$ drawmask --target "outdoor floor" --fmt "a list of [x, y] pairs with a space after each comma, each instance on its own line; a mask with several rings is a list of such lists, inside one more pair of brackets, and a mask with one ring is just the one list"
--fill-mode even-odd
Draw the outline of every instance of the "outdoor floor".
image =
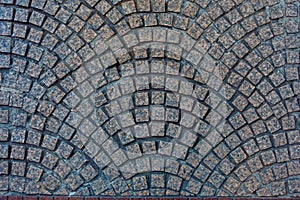
[[0, 196], [11, 196], [10, 200], [20, 200], [14, 195], [69, 196], [120, 196], [143, 197], [190, 196], [203, 197], [300, 197], [300, 47], [300, 0], [0, 0]]

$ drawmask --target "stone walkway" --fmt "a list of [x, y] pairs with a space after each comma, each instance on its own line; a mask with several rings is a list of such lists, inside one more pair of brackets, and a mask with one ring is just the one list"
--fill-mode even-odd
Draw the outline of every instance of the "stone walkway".
[[106, 0], [0, 0], [0, 195], [29, 195], [140, 196], [252, 196], [292, 197], [300, 195], [300, 83], [299, 79], [300, 61], [300, 33], [299, 0]]

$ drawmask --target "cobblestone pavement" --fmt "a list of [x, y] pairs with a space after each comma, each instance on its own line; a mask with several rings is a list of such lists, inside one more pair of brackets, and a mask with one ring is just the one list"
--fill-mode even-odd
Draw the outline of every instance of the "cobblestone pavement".
[[0, 0], [0, 195], [56, 195], [171, 196], [300, 196], [300, 90], [299, 73], [300, 67], [299, 0], [99, 0]]

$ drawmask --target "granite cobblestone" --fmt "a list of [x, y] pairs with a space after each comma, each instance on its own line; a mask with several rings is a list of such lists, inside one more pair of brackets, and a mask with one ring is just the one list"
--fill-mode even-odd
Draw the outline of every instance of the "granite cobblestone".
[[127, 0], [0, 0], [0, 195], [3, 200], [40, 198], [44, 200], [54, 198], [75, 199], [92, 198], [102, 196], [119, 199], [115, 196], [147, 197], [162, 196], [178, 200], [177, 196], [194, 197], [289, 197], [299, 197], [300, 186], [299, 67], [300, 62], [299, 23], [299, 2], [295, 0], [221, 0], [217, 1], [205, 0]]

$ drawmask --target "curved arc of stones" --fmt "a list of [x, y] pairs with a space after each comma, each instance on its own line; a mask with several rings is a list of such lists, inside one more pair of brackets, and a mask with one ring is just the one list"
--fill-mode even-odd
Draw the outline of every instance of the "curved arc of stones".
[[[94, 95], [93, 97], [94, 92], [91, 92], [90, 95], [88, 90], [88, 92], [83, 94], [83, 95], [79, 92], [80, 94], [77, 93], [80, 84], [82, 83], [89, 82], [87, 81], [92, 82], [90, 85], [93, 90], [94, 91], [96, 87], [93, 82], [95, 80], [97, 80], [97, 76], [103, 73], [108, 68], [110, 68], [110, 64], [109, 64], [107, 65], [106, 65], [104, 71], [103, 69], [96, 71], [89, 71], [89, 69], [87, 69], [89, 75], [86, 77], [88, 78], [78, 82], [79, 83], [76, 87], [76, 91], [75, 91], [79, 96], [78, 98], [82, 100], [82, 99], [90, 101], [88, 102], [93, 105], [94, 99]], [[119, 45], [115, 46], [111, 44], [115, 42], [113, 40], [111, 41], [106, 41], [104, 40], [103, 44], [109, 47], [112, 51], [109, 52], [113, 55], [113, 56], [122, 54], [129, 48], [133, 48], [139, 45], [139, 43], [143, 43], [140, 41], [136, 44], [133, 43], [127, 39], [125, 40], [124, 37], [130, 38], [128, 35], [133, 32], [130, 30], [128, 34], [126, 33], [123, 35], [119, 37], [124, 45], [124, 47], [125, 51], [122, 50], [124, 49], [114, 49], [114, 47], [119, 47], [117, 46]], [[98, 58], [98, 56], [101, 57], [105, 55], [105, 53], [106, 52], [110, 50], [105, 49], [106, 50], [102, 52], [104, 49], [104, 47], [105, 46], [102, 46], [103, 49], [102, 49], [98, 50], [99, 55], [96, 56], [92, 58], [92, 57], [84, 61], [86, 62], [93, 61], [95, 57]], [[77, 105], [73, 106], [71, 110], [71, 115], [77, 115], [78, 111], [78, 104], [80, 103], [77, 103]], [[180, 54], [179, 59], [184, 58], [186, 59], [184, 60], [195, 61], [188, 58], [189, 53], [188, 55], [185, 48], [183, 55], [181, 55]], [[92, 44], [93, 47], [101, 46], [101, 42], [100, 42], [95, 45], [95, 43]], [[167, 43], [164, 41], [156, 40], [157, 44], [163, 43]], [[152, 29], [156, 32], [157, 32], [162, 29], [154, 28]], [[89, 115], [90, 118], [94, 118], [92, 119], [95, 120], [95, 115]], [[85, 63], [83, 64], [78, 69], [78, 71], [84, 67]], [[208, 60], [210, 60], [210, 58], [208, 54], [208, 52], [205, 56], [205, 58], [209, 58]], [[134, 54], [134, 50], [130, 50], [129, 53], [130, 54]], [[246, 143], [250, 139], [243, 141], [242, 140], [242, 144]], [[81, 139], [82, 141], [86, 141], [86, 138], [82, 137]], [[128, 16], [123, 15], [122, 18], [122, 20]], [[168, 36], [168, 31], [171, 29], [166, 29], [166, 32]], [[236, 149], [236, 148], [232, 149], [231, 150], [229, 154]], [[75, 94], [73, 88], [71, 94], [74, 94]], [[244, 161], [242, 162], [246, 162], [250, 157], [250, 156]], [[195, 50], [194, 46], [190, 48], [193, 50]], [[140, 33], [136, 33], [137, 37], [138, 38], [139, 38], [138, 35]], [[223, 98], [224, 102], [226, 102], [226, 98]], [[97, 62], [101, 65], [102, 61]], [[142, 41], [146, 43], [150, 41]], [[112, 21], [110, 25], [110, 26], [114, 26], [115, 25], [111, 25], [112, 23]], [[257, 154], [261, 152], [260, 149]], [[129, 41], [129, 43], [125, 42], [124, 41]], [[72, 96], [71, 95], [68, 97], [72, 98]], [[108, 18], [106, 21], [110, 21]], [[170, 44], [166, 45], [168, 46], [172, 45]], [[197, 64], [201, 63], [203, 61], [201, 61]], [[77, 128], [77, 125], [73, 127]], [[185, 47], [186, 47], [186, 45], [182, 45]], [[222, 97], [223, 97], [223, 95], [219, 95]], [[86, 116], [81, 116], [82, 118]], [[210, 88], [213, 90], [213, 87]], [[113, 7], [115, 6], [117, 5], [113, 5]], [[126, 59], [124, 62], [126, 63]], [[95, 126], [99, 126], [101, 125], [97, 125]], [[213, 81], [209, 82], [212, 83]], [[237, 111], [240, 113], [242, 112]], [[253, 30], [256, 31], [256, 30], [257, 29]], [[133, 60], [133, 59], [134, 58], [130, 59]], [[68, 74], [67, 78], [69, 76]], [[237, 130], [233, 131], [236, 132], [236, 131]], [[89, 155], [91, 154], [89, 153], [88, 153]], [[114, 4], [116, 3], [111, 3]], [[197, 48], [196, 51], [197, 53]], [[257, 136], [256, 134], [255, 137]], [[104, 52], [104, 54], [101, 53], [103, 53]]]
[[[296, 162], [300, 163], [299, 162], [299, 160], [292, 160], [281, 162], [276, 161], [267, 165], [268, 166], [264, 166], [262, 161], [260, 159], [258, 164], [257, 160], [255, 164], [262, 165], [258, 168], [253, 171], [247, 165], [247, 163], [255, 158], [259, 159], [259, 156], [263, 153], [267, 153], [271, 151], [274, 153], [274, 146], [273, 146], [266, 149], [260, 150], [254, 153], [250, 156], [238, 163], [238, 168], [234, 167], [231, 171], [225, 178], [223, 182], [218, 189], [222, 189], [224, 192], [224, 187], [230, 195], [247, 195], [245, 196], [251, 195], [246, 191], [242, 191], [245, 193], [238, 193], [245, 188], [242, 187], [248, 182], [252, 180], [249, 180], [253, 177], [257, 180], [261, 179], [263, 177], [259, 174], [264, 170], [272, 168], [270, 167], [279, 166], [280, 163], [281, 164], [287, 165], [287, 163]], [[295, 178], [298, 175], [291, 175], [291, 177], [279, 178], [278, 180], [277, 178], [270, 182], [266, 184], [262, 183], [253, 191], [257, 192], [265, 187], [269, 186], [274, 182], [282, 180], [287, 180]], [[235, 192], [231, 192], [227, 189], [230, 188], [230, 187], [227, 182], [231, 179], [232, 179], [236, 180], [233, 182], [238, 183], [238, 187], [233, 187]], [[246, 177], [238, 177], [237, 174], [238, 173], [236, 170], [240, 169], [242, 168], [246, 169], [247, 172], [245, 172]], [[282, 148], [287, 148], [289, 144], [282, 146]], [[228, 159], [230, 152], [226, 157], [221, 160]], [[231, 150], [231, 152], [233, 151], [235, 150]], [[227, 184], [227, 188], [226, 187]]]
[[[103, 56], [109, 55], [113, 56], [116, 52], [120, 51], [117, 47], [115, 51], [111, 50], [106, 51], [108, 46], [106, 43], [108, 42], [102, 41], [102, 43], [98, 43], [94, 45], [94, 48], [99, 48], [103, 50], [97, 52], [97, 50], [95, 50], [98, 55], [97, 58], [100, 58], [102, 65], [102, 70], [96, 74], [89, 73], [88, 77], [85, 77], [86, 82], [88, 82], [88, 80], [93, 80], [93, 77], [97, 76], [105, 71], [105, 69], [110, 67], [110, 64], [104, 64], [103, 61], [104, 59], [101, 60], [102, 55]], [[179, 55], [175, 55], [180, 59], [181, 58], [187, 57], [185, 58], [190, 62], [195, 64], [192, 65], [198, 66], [194, 69], [197, 71], [197, 68], [202, 69], [201, 65], [202, 65], [201, 61], [200, 61], [203, 56], [195, 49], [193, 49], [192, 45], [186, 49], [186, 46], [187, 45], [181, 44], [182, 48], [185, 48], [184, 50], [188, 51], [192, 49], [192, 50], [189, 54], [187, 53], [183, 53], [183, 56]], [[90, 91], [85, 91], [88, 95], [81, 99], [84, 100], [88, 100], [89, 102], [93, 102], [93, 95], [92, 95], [95, 91], [94, 87], [90, 85], [89, 90]], [[122, 38], [127, 37], [131, 37], [131, 35], [138, 31], [134, 30], [129, 32], [123, 36], [117, 36]], [[159, 37], [157, 41], [152, 42], [155, 43], [162, 43], [167, 47], [168, 47], [173, 44], [165, 43], [161, 42]], [[212, 81], [207, 83], [208, 87], [214, 90], [219, 90], [214, 87], [216, 85], [208, 85], [214, 82]], [[87, 140], [89, 139], [87, 138], [81, 134], [79, 134], [81, 139], [85, 144]], [[136, 42], [138, 43], [132, 45], [128, 44], [126, 45], [133, 49], [138, 46], [139, 46], [139, 42]], [[195, 41], [187, 35], [183, 35], [185, 36], [185, 42], [189, 42], [189, 37], [191, 41]], [[71, 112], [71, 114], [78, 115], [73, 111], [78, 109], [74, 108]], [[169, 32], [167, 33], [171, 32], [170, 35], [172, 34], [172, 30], [170, 29], [164, 29]], [[219, 79], [219, 81], [223, 81], [216, 76], [214, 76], [214, 80]], [[195, 53], [196, 55], [196, 61], [192, 59]], [[205, 65], [207, 66], [204, 67], [209, 67], [211, 71], [214, 67]], [[225, 100], [221, 95], [219, 95], [221, 99], [226, 102], [226, 98]], [[89, 61], [94, 61], [92, 60], [96, 58], [91, 58], [86, 64], [88, 65]], [[150, 28], [151, 30], [156, 31], [156, 28]], [[92, 118], [95, 119], [95, 114], [92, 114]], [[112, 64], [116, 63], [118, 61], [114, 60]], [[207, 61], [207, 55], [205, 60]], [[81, 65], [85, 67], [85, 64]], [[148, 43], [153, 43], [151, 42], [145, 42]], [[145, 46], [144, 44], [140, 46]], [[76, 88], [73, 90], [76, 91]], [[213, 65], [212, 63], [209, 65]], [[100, 62], [97, 63], [100, 64]]]
[[171, 34], [172, 34], [172, 33], [171, 32]]
[[[42, 51], [42, 55], [40, 60], [37, 60], [29, 57], [25, 55], [13, 54], [12, 55], [13, 57], [20, 58], [25, 58], [29, 60], [33, 63], [37, 65], [39, 65], [46, 66], [43, 64], [44, 60], [44, 56], [46, 52], [49, 53], [54, 56], [57, 53], [53, 53], [54, 49], [50, 49], [40, 44], [31, 41], [27, 41], [27, 38], [12, 38], [11, 41], [21, 41], [25, 42], [26, 40], [26, 44], [32, 44], [32, 46], [38, 47], [43, 50]], [[25, 97], [26, 95], [30, 93], [30, 91], [21, 91], [16, 89], [12, 89], [8, 87], [5, 87], [1, 86], [1, 90], [4, 91], [8, 91], [21, 94]], [[65, 142], [69, 145], [71, 144], [74, 149], [77, 149], [81, 147], [78, 147], [71, 141], [66, 140], [64, 137], [57, 133], [56, 137], [59, 141], [63, 141]], [[46, 67], [49, 70], [53, 69], [53, 67], [60, 63], [65, 63], [65, 59], [63, 59], [58, 56], [57, 55], [57, 59], [51, 68]], [[51, 35], [52, 34], [48, 31], [34, 24], [30, 24], [30, 28], [34, 28], [40, 30], [42, 30], [44, 35], [46, 31], [46, 33]], [[57, 83], [57, 81], [60, 81], [67, 77], [68, 77], [68, 75], [61, 78], [57, 78], [57, 80], [49, 86], [49, 88], [53, 87], [57, 87], [60, 83], [61, 82]], [[52, 169], [46, 169], [54, 174], [56, 174], [56, 177], [59, 177], [60, 181], [66, 181], [62, 179], [67, 178], [65, 177], [61, 177], [54, 172], [54, 169], [58, 166], [56, 166]], [[47, 87], [47, 89], [41, 98], [37, 98], [38, 101], [49, 101], [48, 99], [44, 99], [44, 97], [49, 89]], [[36, 83], [37, 81], [41, 80], [41, 76], [36, 77], [38, 78], [34, 78], [30, 77], [33, 79], [32, 84]], [[50, 131], [46, 131], [45, 130], [44, 135], [48, 135], [53, 136], [54, 132]], [[28, 114], [27, 119], [27, 121], [30, 120], [31, 116], [32, 116], [38, 113], [26, 113]], [[56, 152], [49, 152], [54, 155], [58, 158], [63, 158], [56, 153]], [[13, 20], [12, 25], [17, 24], [23, 24], [25, 23], [14, 21]], [[60, 131], [61, 127], [64, 122], [64, 120], [57, 119], [62, 123], [59, 127]], [[51, 102], [56, 105], [56, 106], [63, 102], [61, 101], [57, 102]], [[39, 13], [45, 13], [37, 9], [32, 9], [35, 11]], [[44, 148], [38, 145], [34, 148], [43, 149], [45, 149]], [[45, 188], [43, 188], [43, 194], [48, 194]], [[9, 129], [16, 126], [12, 125], [5, 127]], [[27, 164], [31, 163], [40, 164], [32, 161], [27, 161]], [[58, 39], [59, 43], [60, 41], [60, 44], [64, 44], [64, 41], [63, 43], [59, 37]], [[20, 75], [27, 75], [24, 73], [20, 73]], [[84, 152], [80, 153], [80, 154], [84, 155], [85, 153]], [[70, 167], [73, 166], [68, 163], [69, 167]], [[44, 71], [44, 69], [41, 74], [43, 75]], [[28, 126], [27, 122], [26, 124], [26, 128]], [[78, 170], [73, 170], [73, 172], [75, 171], [76, 172]], [[18, 109], [20, 108], [16, 108], [14, 109]], [[67, 161], [67, 159], [63, 160]], [[67, 190], [70, 188], [66, 188]], [[65, 194], [67, 193], [63, 193], [61, 194]], [[28, 66], [28, 62], [27, 65], [25, 66]], [[28, 47], [27, 50], [29, 49]]]
[[[55, 194], [65, 194], [65, 191], [70, 189], [63, 185], [67, 182], [64, 180], [70, 173], [74, 173], [76, 170], [72, 169], [68, 162], [68, 158], [64, 157], [57, 152], [53, 152], [45, 147], [42, 147], [38, 145], [30, 144], [30, 147], [26, 149], [28, 155], [29, 151], [40, 150], [38, 154], [31, 153], [31, 157], [28, 161], [27, 159], [23, 162], [18, 158], [10, 158], [11, 163], [25, 163], [24, 168], [24, 176], [15, 174], [13, 178], [8, 175], [2, 177], [6, 177], [10, 180], [13, 179], [12, 184], [13, 186], [14, 181], [22, 183], [23, 181], [23, 187], [19, 188], [12, 186], [14, 189], [10, 191], [14, 194], [18, 194], [24, 192], [27, 194], [42, 194], [47, 195], [51, 194], [46, 190], [52, 184], [46, 181], [48, 176], [54, 177], [57, 182], [59, 182], [59, 185], [55, 187], [54, 191], [58, 192]], [[52, 163], [46, 163], [47, 161], [44, 162], [44, 158], [46, 160], [50, 157], [57, 159], [52, 161]], [[63, 164], [65, 168], [68, 172], [60, 172], [62, 166], [58, 166]], [[20, 145], [17, 143], [13, 143], [14, 147], [18, 147]], [[2, 164], [6, 161], [3, 159]], [[58, 193], [60, 189], [62, 193]], [[21, 168], [23, 166], [18, 166]]]

